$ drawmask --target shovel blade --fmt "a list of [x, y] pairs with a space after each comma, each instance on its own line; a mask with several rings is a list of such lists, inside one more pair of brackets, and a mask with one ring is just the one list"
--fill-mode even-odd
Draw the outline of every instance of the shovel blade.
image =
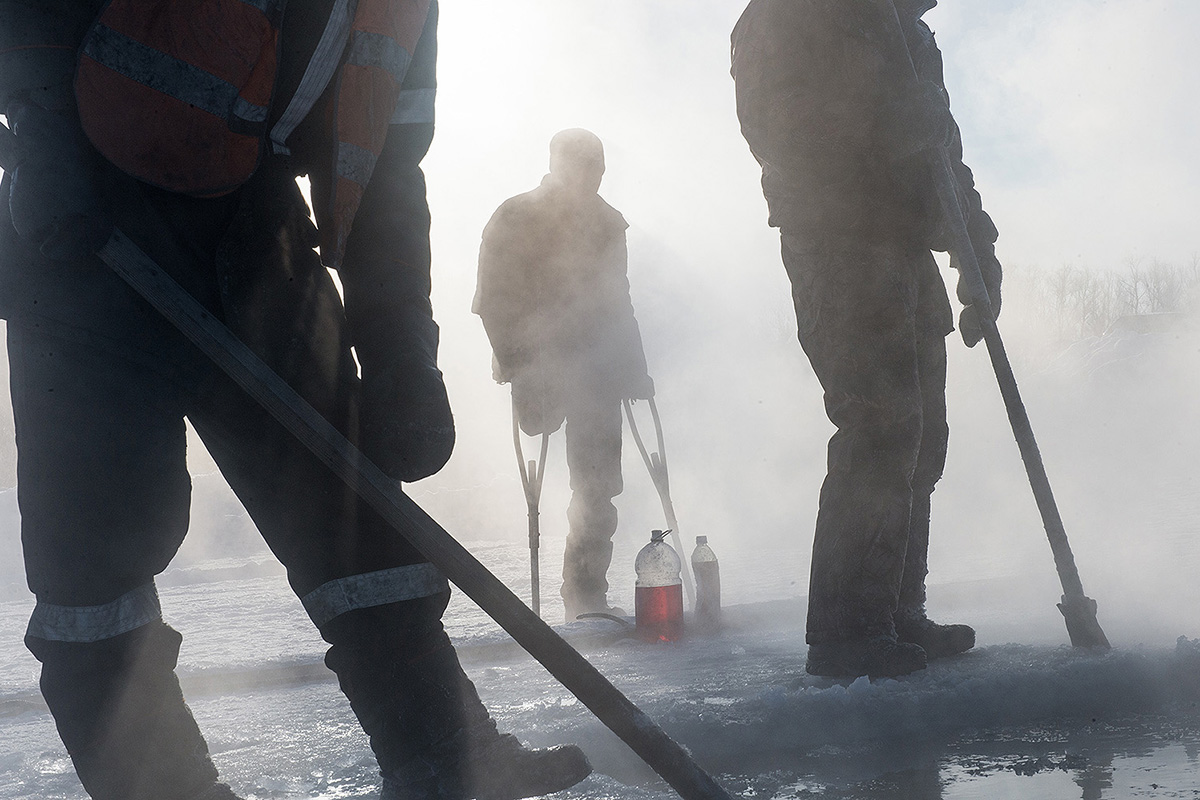
[[1079, 595], [1063, 595], [1058, 607], [1064, 617], [1072, 646], [1076, 647], [1109, 650], [1111, 646], [1099, 624], [1097, 617], [1097, 602], [1081, 594]]

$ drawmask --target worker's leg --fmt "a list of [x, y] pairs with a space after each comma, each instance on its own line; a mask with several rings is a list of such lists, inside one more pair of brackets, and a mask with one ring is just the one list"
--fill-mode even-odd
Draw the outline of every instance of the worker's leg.
[[[923, 666], [924, 654], [896, 647], [893, 620], [904, 562], [912, 500], [912, 481], [921, 440], [922, 410], [915, 327], [918, 293], [908, 253], [901, 247], [841, 243], [823, 248], [801, 248], [783, 236], [784, 262], [792, 282], [800, 341], [824, 389], [827, 414], [837, 429], [828, 446], [828, 473], [821, 490], [812, 559], [808, 616], [809, 668], [822, 673], [865, 670], [877, 674], [908, 672]], [[839, 652], [857, 642], [877, 642], [881, 664], [872, 664], [867, 650], [860, 663], [815, 665], [813, 657], [829, 650]]]
[[170, 561], [187, 530], [190, 483], [185, 464], [182, 409], [167, 383], [144, 366], [80, 342], [47, 336], [38, 328], [10, 323], [8, 333], [12, 391], [19, 454], [18, 473], [23, 545], [29, 586], [37, 599], [25, 642], [42, 664], [41, 689], [83, 785], [96, 800], [213, 800], [234, 796], [220, 783], [203, 739], [185, 703], [174, 670], [181, 637], [162, 621], [153, 579]]
[[[557, 790], [580, 780], [591, 770], [576, 747], [532, 752], [498, 731], [462, 668], [440, 621], [450, 592], [446, 579], [429, 561], [292, 435], [226, 377], [214, 371], [193, 391], [189, 416], [226, 478], [287, 570], [291, 584], [331, 648], [326, 659], [369, 737], [385, 777], [385, 798], [519, 797]], [[353, 443], [359, 441], [356, 422], [359, 387], [335, 287], [313, 251], [300, 245], [307, 221], [299, 204], [245, 226], [249, 232], [263, 231], [288, 245], [239, 263], [236, 255], [256, 248], [231, 248], [227, 269], [239, 276], [238, 290], [226, 303], [256, 313], [252, 324], [234, 315], [234, 330], [248, 340], [259, 355]], [[249, 189], [281, 197], [295, 187], [255, 185]], [[253, 202], [241, 212], [256, 217], [272, 205]]]
[[918, 302], [917, 331], [918, 368], [921, 382], [923, 423], [920, 449], [913, 478], [913, 499], [905, 561], [895, 622], [900, 640], [917, 643], [925, 649], [929, 658], [939, 658], [963, 652], [974, 646], [975, 634], [970, 626], [937, 624], [929, 620], [925, 610], [931, 506], [931, 496], [944, 468], [948, 441], [948, 427], [946, 421], [946, 354], [945, 337], [952, 329], [952, 316], [943, 281], [931, 256], [917, 263], [920, 294]]
[[619, 399], [587, 393], [569, 399], [566, 427], [566, 450], [572, 495], [568, 511], [569, 530], [564, 557], [562, 594], [567, 621], [572, 621], [582, 612], [611, 612], [607, 599], [608, 582], [606, 577], [613, 550], [612, 538], [617, 528], [617, 510], [612, 501], [623, 489], [621, 470], [622, 419]]

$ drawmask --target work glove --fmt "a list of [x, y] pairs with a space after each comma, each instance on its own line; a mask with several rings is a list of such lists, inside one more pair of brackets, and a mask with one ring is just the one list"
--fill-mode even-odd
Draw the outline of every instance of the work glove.
[[433, 319], [423, 319], [419, 324], [405, 325], [402, 320], [381, 320], [368, 335], [360, 335], [354, 343], [362, 370], [362, 390], [360, 412], [360, 444], [365, 454], [391, 478], [409, 483], [433, 475], [444, 466], [452, 453], [455, 440], [454, 422], [443, 377], [436, 363], [438, 331]]
[[552, 380], [543, 372], [536, 367], [531, 369], [525, 369], [511, 380], [512, 400], [517, 413], [519, 426], [526, 435], [533, 436], [553, 433], [561, 428], [565, 420], [565, 410], [566, 404], [563, 396], [561, 383], [557, 380]]
[[[951, 252], [951, 267], [960, 270], [956, 290], [957, 298], [965, 305], [959, 316], [959, 331], [967, 347], [974, 347], [983, 337], [983, 328], [980, 319], [980, 311], [961, 272], [961, 266], [957, 256]], [[993, 319], [998, 318], [1001, 307], [1001, 291], [1002, 269], [991, 245], [976, 248], [977, 258], [990, 305]]]
[[95, 253], [109, 238], [113, 226], [103, 207], [100, 189], [105, 162], [86, 139], [73, 108], [51, 109], [27, 101], [15, 101], [8, 104], [7, 115], [11, 127], [8, 171], [11, 175], [9, 202], [13, 226], [21, 237], [39, 248], [51, 260], [74, 260]]
[[648, 400], [653, 398], [655, 394], [655, 387], [653, 381], [648, 374], [643, 373], [633, 380], [627, 391], [626, 398], [632, 400]]

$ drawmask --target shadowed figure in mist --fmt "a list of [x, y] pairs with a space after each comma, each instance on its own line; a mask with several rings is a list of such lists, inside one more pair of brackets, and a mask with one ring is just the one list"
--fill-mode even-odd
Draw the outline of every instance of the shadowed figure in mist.
[[[807, 629], [808, 672], [828, 676], [900, 675], [925, 667], [927, 659], [956, 654], [974, 646], [974, 631], [966, 626], [933, 624], [924, 612], [931, 495], [945, 463], [948, 432], [945, 407], [946, 335], [953, 330], [953, 312], [931, 251], [948, 249], [926, 151], [944, 145], [950, 154], [970, 233], [994, 311], [999, 312], [1001, 269], [993, 250], [997, 235], [963, 162], [959, 129], [950, 115], [939, 50], [922, 16], [936, 0], [896, 0], [895, 7], [920, 80], [915, 87], [901, 41], [890, 41], [891, 4], [874, 0], [752, 0], [732, 33], [732, 67], [741, 130], [760, 165], [771, 225], [780, 228], [783, 260], [792, 288], [800, 341], [823, 388], [827, 415], [838, 428], [828, 445], [828, 473], [821, 490], [812, 559]], [[965, 307], [959, 325], [968, 346], [981, 339], [975, 308]], [[959, 299], [971, 299], [960, 279]]]
[[605, 168], [602, 142], [593, 134], [580, 128], [558, 132], [550, 142], [550, 172], [536, 189], [506, 200], [496, 211], [483, 232], [474, 312], [480, 315], [494, 352], [494, 378], [511, 384], [512, 396], [521, 429], [528, 435], [556, 432], [566, 422], [566, 450], [572, 495], [568, 510], [569, 532], [564, 559], [562, 593], [568, 622], [586, 612], [609, 612], [606, 578], [618, 516], [611, 499], [621, 492], [622, 399], [651, 399], [654, 389], [647, 368], [627, 282], [626, 221], [597, 194]]
[[[98, 258], [118, 228], [393, 479], [406, 482], [433, 474], [448, 460], [455, 435], [437, 358], [438, 331], [430, 303], [429, 212], [421, 163], [433, 137], [437, 4], [360, 0], [347, 27], [319, 0], [275, 4], [0, 0], [0, 109], [12, 127], [0, 215], [0, 314], [7, 319], [23, 549], [28, 584], [37, 600], [24, 641], [41, 663], [40, 687], [85, 790], [96, 800], [230, 800], [174, 674], [182, 637], [164, 621], [154, 578], [168, 566], [187, 534], [191, 485], [185, 455], [185, 418], [189, 420], [272, 550], [287, 569], [288, 581], [330, 648], [326, 657], [370, 741], [382, 774], [382, 800], [458, 800], [539, 796], [578, 782], [591, 770], [578, 747], [528, 750], [496, 726], [461, 666], [440, 620], [451, 593], [445, 576]], [[242, 95], [222, 81], [196, 86], [250, 53]], [[249, 147], [248, 165], [223, 186], [205, 183], [232, 167], [237, 146]], [[317, 227], [295, 179], [310, 176]], [[328, 86], [307, 84], [313, 63], [328, 65]], [[326, 267], [339, 268], [344, 305]]]

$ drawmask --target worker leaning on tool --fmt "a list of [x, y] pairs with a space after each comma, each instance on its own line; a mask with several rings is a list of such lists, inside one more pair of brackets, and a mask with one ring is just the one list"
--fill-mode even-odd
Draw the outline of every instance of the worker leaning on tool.
[[[359, 0], [352, 18], [342, 2], [221, 3], [0, 1], [0, 109], [10, 122], [0, 238], [0, 300], [8, 332], [24, 553], [29, 586], [37, 599], [25, 642], [42, 664], [41, 689], [85, 789], [98, 800], [213, 800], [235, 796], [219, 779], [174, 675], [181, 638], [162, 618], [153, 578], [166, 568], [187, 532], [190, 483], [185, 462], [185, 417], [189, 420], [286, 570], [289, 581], [330, 647], [326, 659], [369, 737], [383, 774], [383, 798], [524, 797], [562, 789], [590, 771], [577, 747], [530, 751], [494, 726], [439, 622], [450, 593], [445, 577], [93, 255], [115, 227], [126, 234], [395, 479], [410, 481], [435, 473], [450, 455], [454, 427], [436, 359], [438, 331], [430, 305], [429, 215], [420, 163], [433, 135], [436, 4], [397, 0]], [[309, 174], [320, 230], [313, 227], [295, 178]], [[327, 264], [340, 268], [345, 309], [315, 246]], [[363, 365], [358, 378], [350, 345]]]
[[622, 491], [621, 456], [621, 400], [651, 398], [654, 393], [630, 296], [627, 274], [626, 220], [597, 193], [606, 167], [601, 139], [585, 129], [567, 129], [551, 137], [549, 173], [537, 188], [507, 200], [497, 209], [483, 232], [474, 310], [480, 316], [492, 346], [496, 380], [510, 383], [521, 429], [529, 435], [555, 432], [566, 422], [566, 450], [572, 495], [568, 511], [569, 531], [564, 558], [562, 593], [568, 622], [585, 612], [609, 612], [606, 575], [611, 559], [618, 512], [611, 500]]
[[[889, 45], [890, 3], [876, 0], [752, 0], [732, 33], [732, 65], [741, 130], [761, 167], [770, 225], [780, 228], [783, 260], [792, 285], [799, 339], [823, 387], [828, 418], [838, 427], [828, 446], [828, 473], [821, 490], [812, 559], [807, 630], [807, 672], [828, 676], [899, 675], [923, 668], [928, 659], [956, 654], [974, 646], [974, 631], [966, 625], [936, 625], [924, 613], [931, 495], [944, 467], [948, 434], [945, 405], [946, 359], [945, 337], [953, 328], [951, 307], [931, 251], [948, 249], [925, 150], [941, 145], [948, 147], [992, 307], [999, 310], [1001, 267], [994, 254], [995, 228], [983, 209], [969, 169], [963, 165], [960, 133], [949, 111], [940, 53], [922, 17], [935, 0], [896, 0], [895, 5], [921, 84], [913, 91], [907, 54]], [[960, 316], [960, 329], [969, 346], [981, 338], [974, 307]], [[960, 299], [970, 300], [960, 280]]]

